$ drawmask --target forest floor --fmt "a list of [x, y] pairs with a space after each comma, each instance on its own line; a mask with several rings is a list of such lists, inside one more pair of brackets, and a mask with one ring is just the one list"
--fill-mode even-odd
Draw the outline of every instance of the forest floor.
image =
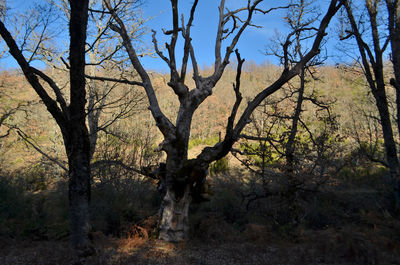
[[139, 237], [119, 238], [107, 237], [100, 233], [95, 234], [93, 241], [94, 246], [97, 252], [94, 256], [76, 260], [68, 249], [68, 240], [46, 241], [20, 240], [0, 238], [0, 263], [5, 265], [32, 264], [42, 265], [93, 264], [164, 264], [172, 265], [187, 264], [213, 264], [217, 265], [230, 264], [370, 264], [400, 264], [400, 241], [392, 236], [399, 233], [398, 229], [389, 236], [387, 228], [396, 229], [388, 223], [385, 232], [377, 226], [372, 226], [368, 229], [354, 226], [341, 229], [335, 229], [329, 228], [317, 231], [312, 230], [304, 231], [295, 238], [278, 238], [276, 234], [267, 239], [264, 230], [257, 231], [257, 226], [250, 232], [244, 232], [239, 236], [233, 236], [226, 240], [207, 240], [193, 239], [183, 243], [175, 244]]
[[[236, 205], [227, 199], [230, 195], [227, 191], [232, 187], [223, 182], [224, 192], [215, 192], [213, 208], [210, 204], [191, 208], [191, 222], [190, 239], [184, 242], [175, 244], [156, 240], [152, 234], [157, 224], [157, 215], [144, 217], [137, 222], [128, 223], [120, 237], [106, 235], [99, 231], [91, 232], [90, 236], [96, 255], [79, 259], [69, 250], [67, 234], [61, 233], [60, 239], [56, 240], [41, 236], [33, 240], [33, 233], [25, 237], [17, 237], [12, 234], [0, 233], [0, 265], [127, 265], [131, 264], [200, 265], [246, 264], [257, 265], [291, 264], [295, 265], [310, 264], [370, 264], [389, 265], [400, 264], [400, 216], [390, 212], [384, 196], [378, 189], [379, 185], [367, 186], [330, 187], [318, 194], [318, 206], [305, 205], [309, 212], [308, 217], [298, 224], [278, 223], [279, 216], [264, 218], [262, 223], [245, 212], [246, 222], [241, 221], [240, 215], [235, 215]], [[263, 213], [272, 209], [267, 202], [262, 202], [265, 208], [255, 208]], [[51, 209], [56, 212], [57, 203]], [[46, 200], [53, 200], [50, 195]], [[218, 202], [223, 206], [218, 208]], [[222, 179], [215, 179], [216, 183]]]

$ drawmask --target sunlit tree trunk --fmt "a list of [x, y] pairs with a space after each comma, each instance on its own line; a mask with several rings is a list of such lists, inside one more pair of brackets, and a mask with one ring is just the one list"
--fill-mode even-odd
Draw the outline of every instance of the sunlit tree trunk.
[[159, 234], [159, 238], [166, 241], [171, 242], [178, 242], [186, 239], [188, 234], [189, 228], [189, 208], [191, 201], [191, 189], [190, 184], [182, 187], [178, 188], [172, 186], [167, 188], [165, 195], [163, 197], [162, 203], [160, 211]]

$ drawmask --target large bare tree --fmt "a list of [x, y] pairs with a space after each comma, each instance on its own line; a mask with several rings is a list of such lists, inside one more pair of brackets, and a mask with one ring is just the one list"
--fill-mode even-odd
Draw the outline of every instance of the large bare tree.
[[69, 0], [70, 9], [69, 30], [70, 35], [69, 52], [69, 60], [70, 70], [69, 74], [70, 88], [69, 102], [56, 82], [42, 71], [32, 66], [30, 57], [27, 59], [11, 34], [3, 22], [0, 22], [0, 34], [8, 47], [10, 53], [17, 62], [27, 80], [38, 95], [49, 112], [57, 123], [62, 133], [68, 160], [69, 192], [70, 227], [70, 239], [71, 247], [79, 252], [80, 255], [90, 254], [91, 250], [88, 239], [89, 225], [90, 174], [90, 143], [88, 131], [86, 124], [86, 114], [85, 107], [86, 101], [85, 78], [85, 55], [86, 35], [88, 16], [88, 0]]
[[[162, 150], [167, 154], [166, 163], [161, 165], [157, 173], [161, 183], [160, 188], [163, 200], [160, 211], [159, 238], [168, 241], [180, 241], [187, 237], [189, 227], [188, 218], [188, 212], [191, 199], [200, 183], [205, 179], [210, 163], [219, 159], [228, 154], [232, 146], [239, 138], [241, 132], [250, 120], [250, 116], [254, 110], [264, 99], [278, 90], [287, 82], [300, 73], [305, 64], [320, 52], [319, 47], [326, 33], [326, 29], [331, 19], [342, 5], [340, 1], [332, 0], [319, 24], [310, 49], [298, 62], [292, 65], [285, 63], [280, 77], [264, 89], [249, 102], [240, 117], [236, 117], [242, 98], [240, 91], [240, 83], [241, 67], [243, 62], [237, 50], [236, 54], [238, 62], [236, 81], [233, 87], [236, 99], [226, 126], [225, 136], [220, 142], [213, 146], [204, 148], [196, 158], [188, 159], [188, 146], [193, 115], [202, 102], [211, 95], [215, 86], [220, 79], [240, 38], [247, 27], [252, 26], [253, 15], [257, 12], [266, 14], [278, 8], [263, 10], [260, 7], [261, 0], [250, 1], [242, 8], [231, 10], [226, 8], [224, 0], [220, 1], [216, 36], [214, 49], [215, 57], [213, 73], [206, 77], [201, 76], [197, 62], [195, 50], [191, 41], [191, 31], [198, 1], [194, 0], [187, 22], [179, 14], [177, 0], [171, 0], [173, 29], [163, 31], [172, 38], [166, 45], [167, 56], [162, 52], [158, 45], [155, 32], [153, 32], [153, 41], [157, 55], [168, 65], [170, 72], [170, 79], [168, 84], [179, 99], [179, 109], [175, 123], [169, 120], [160, 108], [149, 74], [144, 68], [127, 33], [127, 29], [121, 17], [124, 11], [123, 1], [117, 1], [103, 0], [112, 17], [112, 29], [119, 33], [132, 65], [139, 75], [149, 102], [149, 108], [158, 128], [164, 136], [164, 140], [161, 145]], [[177, 40], [180, 36], [184, 39], [183, 56], [179, 65], [176, 55]], [[189, 59], [193, 70], [194, 88], [190, 89], [186, 83]], [[222, 48], [224, 42], [228, 42], [224, 53]]]

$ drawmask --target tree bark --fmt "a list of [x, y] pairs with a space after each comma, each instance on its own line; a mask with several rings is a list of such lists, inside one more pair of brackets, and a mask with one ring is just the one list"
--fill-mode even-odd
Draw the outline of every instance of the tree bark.
[[394, 138], [388, 105], [384, 89], [378, 92], [373, 93], [375, 97], [378, 110], [380, 117], [380, 122], [383, 133], [384, 143], [388, 165], [389, 165], [390, 175], [392, 180], [396, 206], [399, 211], [400, 207], [400, 185], [400, 166], [397, 153], [396, 144]]
[[179, 163], [172, 163], [168, 165], [168, 158], [167, 160], [167, 164], [161, 164], [158, 170], [157, 177], [160, 181], [158, 189], [162, 198], [162, 202], [159, 213], [159, 238], [171, 242], [178, 242], [183, 241], [188, 238], [189, 224], [189, 207], [192, 202], [199, 202], [207, 200], [204, 196], [203, 192], [204, 192], [203, 186], [208, 172], [208, 164], [202, 167], [194, 160], [186, 160], [188, 161], [177, 160]]
[[400, 205], [399, 188], [400, 170], [400, 166], [397, 153], [396, 144], [394, 138], [392, 126], [390, 118], [390, 113], [388, 108], [388, 104], [384, 88], [382, 88], [378, 91], [373, 92], [380, 117], [380, 122], [383, 134], [385, 150], [386, 152], [387, 164], [388, 162], [391, 178], [393, 183], [395, 199], [396, 199], [396, 207], [398, 208]]
[[180, 188], [172, 187], [167, 188], [167, 190], [162, 202], [162, 205], [160, 210], [159, 239], [161, 239], [170, 242], [180, 242], [186, 239], [188, 235], [189, 227], [189, 208], [191, 201], [191, 188], [189, 184], [185, 186]]
[[[387, 162], [393, 184], [397, 210], [400, 210], [400, 192], [399, 188], [400, 182], [400, 164], [398, 158], [396, 145], [390, 116], [388, 101], [386, 93], [386, 86], [384, 78], [383, 55], [389, 40], [392, 42], [392, 52], [398, 52], [398, 47], [396, 43], [399, 39], [397, 34], [400, 32], [396, 29], [396, 20], [399, 21], [396, 17], [398, 14], [398, 2], [396, 1], [396, 8], [391, 1], [386, 1], [388, 9], [389, 31], [390, 37], [381, 48], [379, 30], [377, 19], [378, 11], [377, 6], [373, 5], [369, 0], [365, 2], [368, 12], [368, 18], [371, 29], [372, 45], [368, 46], [364, 40], [361, 32], [353, 14], [353, 8], [348, 0], [343, 2], [352, 28], [352, 34], [355, 37], [360, 54], [363, 70], [369, 86], [375, 99], [380, 119], [380, 124], [382, 129]], [[397, 120], [400, 112], [399, 106], [400, 102], [400, 95], [398, 90], [396, 89]], [[396, 61], [399, 59], [397, 54], [393, 54], [393, 60], [394, 70], [396, 73]], [[394, 79], [391, 85], [397, 85]], [[397, 122], [398, 130], [400, 130], [399, 124]]]
[[90, 227], [89, 220], [90, 184], [91, 169], [90, 164], [90, 143], [88, 133], [85, 124], [78, 124], [70, 129], [69, 139], [65, 139], [69, 166], [69, 201], [70, 223], [70, 244], [73, 249], [77, 251], [80, 256], [92, 255], [93, 249], [89, 246], [88, 235]]
[[79, 252], [78, 254], [83, 256], [92, 254], [93, 251], [89, 245], [88, 236], [89, 226], [90, 175], [90, 152], [91, 152], [89, 135], [86, 125], [86, 114], [85, 107], [86, 103], [85, 62], [85, 52], [86, 36], [88, 17], [88, 0], [83, 1], [79, 0], [70, 0], [71, 14], [69, 29], [70, 33], [70, 93], [71, 101], [69, 107], [68, 132], [63, 134], [69, 163], [69, 195], [70, 217], [70, 241], [71, 247]]

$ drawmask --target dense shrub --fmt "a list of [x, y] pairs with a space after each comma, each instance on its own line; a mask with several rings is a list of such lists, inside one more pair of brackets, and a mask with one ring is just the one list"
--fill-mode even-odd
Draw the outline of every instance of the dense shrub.
[[39, 192], [32, 192], [25, 189], [27, 185], [23, 183], [23, 179], [7, 177], [2, 177], [0, 181], [0, 197], [1, 202], [0, 211], [0, 224], [1, 222], [0, 234], [11, 236], [21, 236], [39, 239], [56, 238], [65, 237], [68, 233], [68, 212], [67, 193], [65, 188], [57, 188], [52, 192], [45, 191]]
[[209, 168], [210, 174], [216, 174], [223, 173], [227, 173], [229, 169], [229, 161], [227, 157], [224, 157], [212, 163], [211, 164]]
[[[60, 239], [69, 235], [69, 223], [67, 183], [63, 181], [53, 184], [51, 190], [32, 191], [28, 189], [31, 179], [2, 176], [0, 180], [0, 235], [15, 237], [26, 237], [36, 239]], [[106, 183], [95, 186], [92, 192], [90, 209], [92, 230], [101, 231], [106, 234], [117, 236], [121, 235], [131, 225], [157, 212], [160, 201], [159, 196], [153, 183], [139, 179], [117, 179]]]

